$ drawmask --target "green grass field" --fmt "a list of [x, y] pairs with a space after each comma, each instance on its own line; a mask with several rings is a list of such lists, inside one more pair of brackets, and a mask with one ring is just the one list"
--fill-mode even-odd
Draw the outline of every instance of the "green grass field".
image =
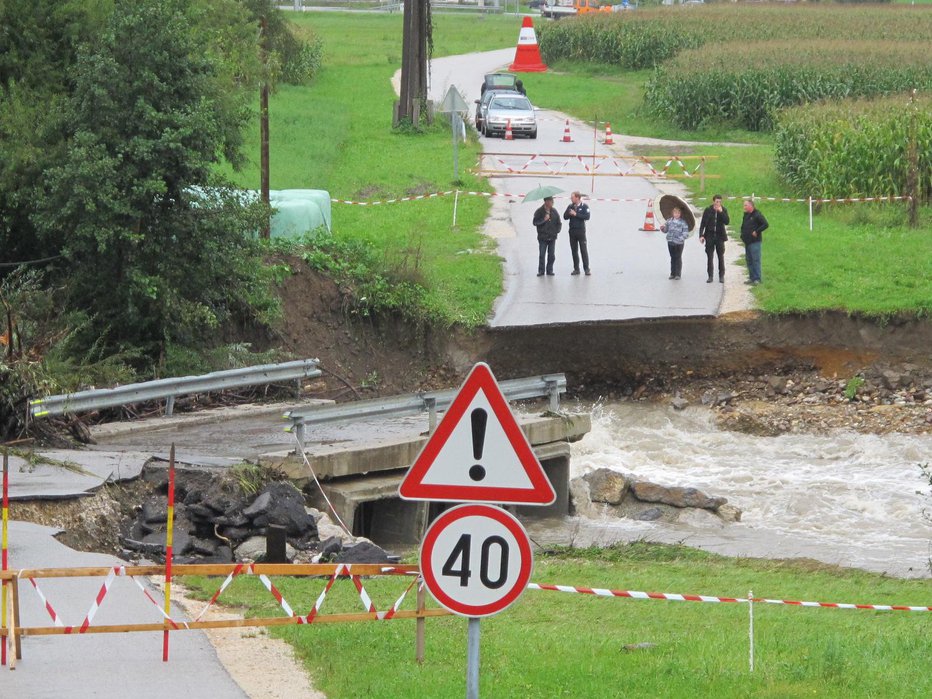
[[[395, 15], [291, 14], [299, 29], [316, 31], [324, 41], [324, 68], [310, 87], [282, 86], [271, 100], [271, 180], [273, 188], [325, 188], [337, 199], [372, 201], [459, 189], [490, 191], [489, 185], [466, 172], [479, 148], [474, 137], [460, 149], [460, 181], [454, 182], [450, 133], [442, 123], [422, 133], [391, 130], [391, 107], [395, 97], [389, 81], [400, 61], [402, 19]], [[809, 231], [807, 205], [763, 202], [759, 206], [772, 224], [763, 248], [764, 285], [754, 290], [762, 310], [775, 313], [838, 310], [883, 317], [900, 313], [926, 315], [932, 310], [932, 216], [925, 206], [918, 230], [906, 227], [903, 204], [847, 204], [818, 207], [814, 231]], [[459, 197], [456, 227], [452, 226], [453, 196], [373, 208], [334, 203], [334, 234], [337, 239], [369, 241], [393, 277], [414, 280], [426, 287], [430, 317], [469, 326], [483, 323], [502, 287], [501, 267], [491, 242], [481, 234], [489, 203], [479, 197]], [[613, 132], [669, 139], [748, 143], [752, 147], [692, 146], [689, 152], [720, 157], [708, 170], [722, 177], [708, 182], [707, 194], [789, 196], [773, 170], [770, 135], [720, 127], [688, 133], [645, 114], [642, 89], [649, 72], [620, 73], [615, 67], [575, 64], [554, 65], [548, 73], [523, 76], [530, 95], [538, 106], [564, 111], [580, 119], [612, 121]], [[513, 46], [518, 25], [516, 18], [500, 16], [473, 17], [439, 14], [434, 19], [435, 56]], [[230, 174], [238, 184], [254, 188], [259, 178], [255, 161], [242, 172]], [[249, 136], [250, 152], [258, 154], [258, 127]], [[734, 221], [740, 222], [740, 201], [728, 205]]]
[[[756, 604], [754, 608], [755, 670], [749, 671], [749, 612], [746, 604], [719, 604], [625, 599], [543, 591], [527, 591], [512, 607], [481, 622], [480, 696], [504, 698], [683, 697], [919, 697], [932, 693], [932, 673], [925, 672], [932, 613], [841, 610]], [[581, 550], [537, 557], [531, 582], [616, 589], [731, 597], [755, 597], [809, 601], [925, 606], [932, 603], [930, 580], [904, 580], [798, 562], [729, 559], [681, 547], [635, 544], [604, 550]], [[455, 616], [427, 620], [425, 662], [419, 666], [414, 662], [414, 624], [411, 620], [277, 627], [271, 632], [293, 644], [319, 689], [335, 699], [412, 697], [444, 699], [465, 694], [466, 620]], [[257, 580], [241, 577], [220, 597], [228, 604], [246, 607], [249, 615], [281, 615], [280, 608]], [[277, 578], [274, 582], [297, 613], [307, 613], [327, 581]], [[378, 610], [390, 608], [410, 581], [380, 577], [363, 581]], [[320, 613], [356, 612], [362, 608], [352, 582], [340, 581], [328, 595]], [[219, 587], [220, 579], [193, 579], [189, 582], [206, 598]], [[413, 591], [401, 608], [414, 609]], [[647, 648], [626, 648], [647, 643]]]

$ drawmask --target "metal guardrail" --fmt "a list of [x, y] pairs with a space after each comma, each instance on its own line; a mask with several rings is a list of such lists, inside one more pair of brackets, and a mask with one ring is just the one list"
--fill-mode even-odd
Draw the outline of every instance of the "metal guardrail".
[[[433, 431], [437, 423], [437, 411], [443, 411], [450, 405], [458, 393], [459, 389], [446, 390], [359, 401], [328, 406], [294, 409], [286, 412], [282, 417], [292, 423], [285, 431], [294, 431], [299, 441], [304, 444], [305, 426], [388, 416], [395, 417], [429, 412], [429, 430]], [[497, 382], [506, 400], [512, 401], [549, 396], [549, 409], [553, 412], [559, 412], [559, 395], [566, 392], [567, 382], [564, 374], [552, 374]]]
[[29, 402], [33, 418], [112, 407], [151, 400], [166, 399], [165, 416], [172, 416], [175, 396], [181, 395], [212, 392], [232, 388], [316, 377], [323, 373], [317, 368], [319, 359], [307, 359], [275, 364], [270, 364], [215, 372], [199, 376], [178, 377], [125, 385], [109, 389], [98, 389], [47, 397]]

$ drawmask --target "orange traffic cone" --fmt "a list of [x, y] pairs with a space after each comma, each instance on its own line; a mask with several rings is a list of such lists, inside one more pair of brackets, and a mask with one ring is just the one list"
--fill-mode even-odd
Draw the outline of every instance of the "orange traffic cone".
[[563, 136], [560, 142], [573, 142], [573, 140], [570, 133], [569, 120], [567, 119], [565, 124], [565, 128]]
[[655, 226], [653, 204], [653, 200], [648, 200], [648, 205], [644, 225], [638, 230], [643, 231], [655, 231], [659, 230]]
[[504, 136], [504, 140], [513, 140], [513, 136], [510, 119], [508, 119], [506, 125]]
[[525, 16], [522, 23], [517, 45], [514, 62], [509, 66], [509, 70], [515, 72], [543, 72], [547, 70], [547, 66], [542, 61], [531, 17]]
[[606, 145], [614, 145], [613, 136], [610, 122], [606, 122], [606, 127], [605, 138], [603, 142]]

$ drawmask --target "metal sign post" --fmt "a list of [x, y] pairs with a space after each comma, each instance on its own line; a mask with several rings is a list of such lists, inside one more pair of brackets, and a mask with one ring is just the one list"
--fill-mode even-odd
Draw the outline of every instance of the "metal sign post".
[[468, 619], [467, 658], [467, 672], [466, 677], [467, 683], [467, 699], [479, 699], [479, 676], [480, 618], [474, 617]]
[[463, 129], [463, 119], [462, 115], [468, 113], [468, 105], [463, 97], [456, 87], [451, 85], [447, 91], [438, 109], [439, 113], [449, 114], [450, 116], [453, 144], [454, 172], [454, 180], [458, 180], [458, 143], [460, 138], [460, 134]]

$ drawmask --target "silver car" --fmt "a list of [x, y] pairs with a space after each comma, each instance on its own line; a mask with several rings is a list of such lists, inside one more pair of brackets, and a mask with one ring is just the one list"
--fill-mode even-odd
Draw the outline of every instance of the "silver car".
[[534, 109], [527, 97], [519, 93], [507, 92], [502, 92], [492, 96], [482, 116], [482, 133], [487, 136], [500, 135], [504, 136], [509, 121], [512, 133], [515, 137], [521, 135], [536, 139], [538, 128]]

